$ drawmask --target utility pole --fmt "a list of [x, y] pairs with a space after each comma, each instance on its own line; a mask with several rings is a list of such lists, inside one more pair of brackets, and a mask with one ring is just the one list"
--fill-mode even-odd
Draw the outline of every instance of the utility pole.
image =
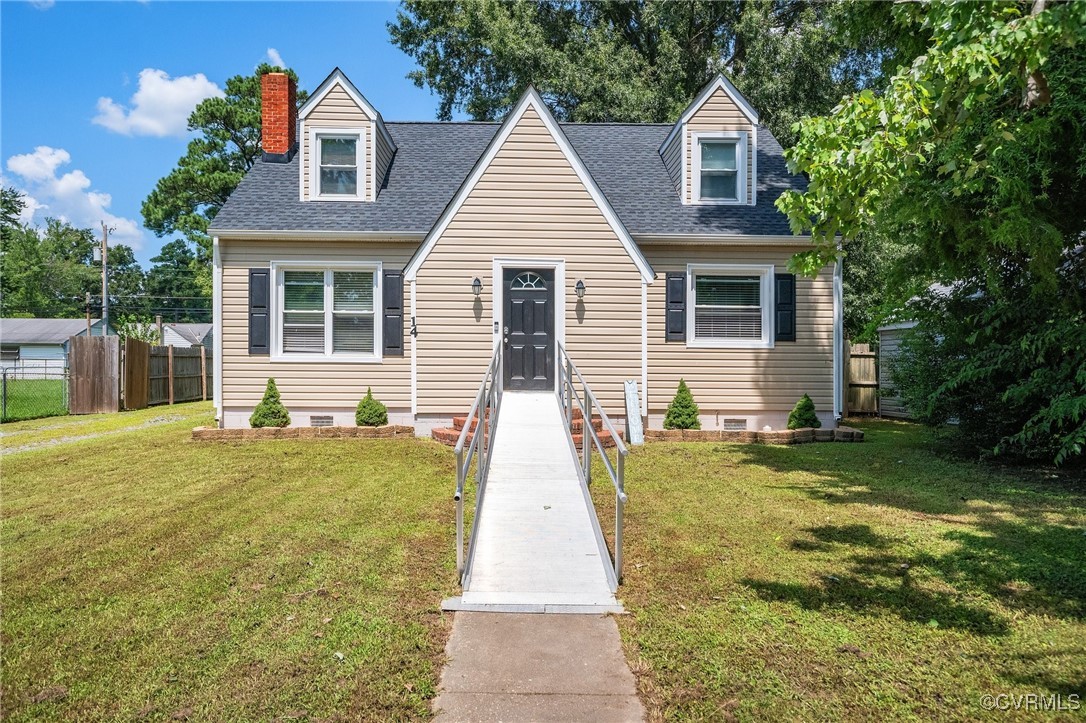
[[102, 335], [104, 336], [108, 333], [109, 323], [108, 271], [107, 259], [108, 251], [108, 239], [109, 233], [113, 230], [103, 221], [101, 222], [102, 234], [101, 249], [102, 271]]
[[91, 309], [90, 310], [91, 300], [90, 292], [86, 292], [85, 299], [85, 309], [86, 317], [87, 335], [88, 337], [92, 336]]

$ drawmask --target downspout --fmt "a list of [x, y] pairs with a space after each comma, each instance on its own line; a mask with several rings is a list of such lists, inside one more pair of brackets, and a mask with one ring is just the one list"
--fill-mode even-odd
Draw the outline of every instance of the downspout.
[[221, 251], [219, 237], [215, 236], [212, 240], [213, 246], [213, 348], [214, 359], [213, 400], [216, 412], [216, 418], [219, 428], [224, 428], [223, 393], [223, 380], [222, 376], [223, 362], [223, 302], [222, 298], [223, 288]]
[[648, 372], [648, 335], [647, 331], [648, 319], [648, 295], [647, 288], [648, 284], [643, 278], [641, 286], [641, 356], [642, 368], [640, 413], [645, 419], [645, 427], [647, 427], [647, 402], [648, 392], [647, 388]]
[[842, 392], [843, 353], [844, 349], [843, 310], [843, 255], [839, 243], [833, 274], [833, 381], [834, 419], [839, 422], [842, 418], [843, 403]]
[[411, 410], [413, 422], [417, 420], [417, 343], [416, 320], [416, 280], [412, 279], [410, 282], [410, 330], [409, 335], [411, 339], [410, 378], [411, 384]]

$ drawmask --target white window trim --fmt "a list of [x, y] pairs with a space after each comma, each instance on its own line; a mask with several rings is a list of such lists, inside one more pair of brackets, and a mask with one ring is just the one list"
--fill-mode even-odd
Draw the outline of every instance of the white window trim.
[[[774, 338], [773, 311], [775, 307], [774, 288], [774, 277], [775, 267], [771, 265], [737, 264], [687, 265], [686, 323], [687, 333], [687, 348], [774, 348]], [[696, 304], [695, 277], [699, 275], [756, 275], [760, 277], [760, 286], [762, 321], [762, 339], [699, 339], [695, 337], [695, 308]]]
[[[692, 167], [691, 179], [692, 187], [691, 203], [702, 205], [745, 205], [747, 201], [747, 192], [749, 183], [747, 158], [748, 148], [748, 133], [744, 131], [700, 131], [689, 133], [693, 144], [691, 153]], [[701, 199], [701, 142], [703, 141], [736, 141], [737, 189], [738, 198], [734, 200], [720, 199]]]
[[[271, 362], [334, 363], [381, 363], [383, 359], [383, 316], [381, 312], [383, 295], [383, 264], [378, 261], [345, 262], [297, 261], [272, 261], [270, 267], [274, 282], [271, 286], [270, 308], [274, 310], [271, 321]], [[332, 312], [332, 292], [331, 279], [333, 271], [371, 271], [375, 274], [374, 307], [374, 354], [331, 353], [332, 340], [329, 323]], [[325, 354], [287, 353], [282, 352], [283, 284], [283, 271], [325, 271]]]
[[[309, 174], [310, 200], [351, 201], [365, 199], [366, 179], [365, 150], [368, 133], [365, 127], [342, 128], [324, 127], [315, 127], [309, 129]], [[320, 154], [319, 141], [320, 137], [354, 138], [356, 142], [357, 185], [355, 194], [320, 194]]]

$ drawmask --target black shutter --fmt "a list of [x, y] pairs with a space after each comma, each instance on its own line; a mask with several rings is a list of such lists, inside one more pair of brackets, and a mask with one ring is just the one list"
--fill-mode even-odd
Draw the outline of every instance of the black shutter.
[[270, 289], [270, 270], [266, 268], [249, 269], [249, 355], [270, 355], [270, 311], [269, 307]]
[[404, 318], [403, 303], [404, 291], [402, 269], [383, 272], [383, 355], [388, 356], [404, 356], [403, 324]]
[[686, 307], [685, 303], [686, 289], [686, 272], [668, 272], [666, 276], [666, 341], [686, 341]]
[[775, 341], [782, 342], [786, 341], [791, 342], [796, 341], [796, 278], [794, 274], [775, 274]]

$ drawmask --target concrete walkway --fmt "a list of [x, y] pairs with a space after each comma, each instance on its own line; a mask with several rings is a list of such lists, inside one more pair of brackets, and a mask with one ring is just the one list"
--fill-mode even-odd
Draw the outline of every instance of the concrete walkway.
[[439, 721], [592, 721], [601, 723], [644, 720], [644, 711], [636, 693], [635, 680], [624, 657], [615, 620], [608, 616], [457, 612], [446, 650], [449, 660], [441, 675], [439, 694], [432, 705]]

